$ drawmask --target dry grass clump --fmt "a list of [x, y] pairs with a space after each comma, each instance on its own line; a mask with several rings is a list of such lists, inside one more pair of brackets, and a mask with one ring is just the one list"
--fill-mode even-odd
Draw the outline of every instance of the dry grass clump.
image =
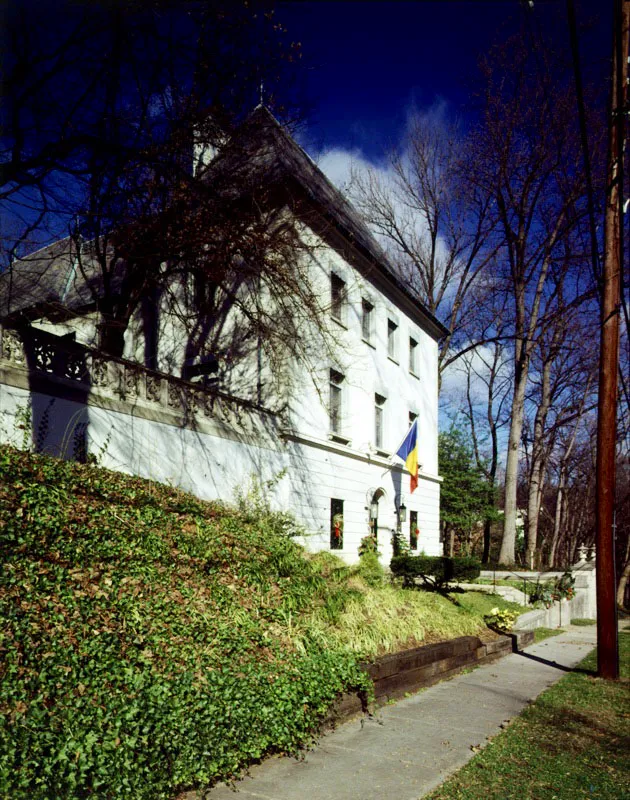
[[[297, 648], [306, 648], [308, 642], [316, 642], [323, 646], [336, 645], [350, 650], [369, 660], [384, 654], [460, 636], [484, 634], [486, 628], [482, 617], [486, 609], [478, 607], [478, 598], [468, 597], [474, 593], [460, 593], [447, 596], [421, 590], [403, 589], [392, 585], [384, 575], [380, 582], [375, 582], [372, 573], [368, 582], [362, 576], [360, 567], [348, 567], [338, 558], [329, 554], [319, 554], [312, 558], [328, 581], [337, 584], [338, 590], [330, 595], [327, 605], [317, 607], [294, 622], [291, 635]], [[331, 605], [330, 596], [335, 596], [337, 602]], [[496, 604], [498, 597], [487, 598]]]

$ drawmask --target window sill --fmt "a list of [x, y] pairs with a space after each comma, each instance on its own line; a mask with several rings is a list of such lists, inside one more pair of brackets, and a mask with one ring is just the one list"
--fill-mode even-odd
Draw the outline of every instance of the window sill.
[[390, 361], [398, 366], [400, 362], [394, 357], [393, 357], [390, 355], [388, 355], [388, 360], [390, 360]]
[[349, 330], [346, 324], [338, 317], [331, 315], [331, 319], [338, 325], [345, 330]]
[[346, 445], [350, 444], [351, 440], [350, 438], [335, 432], [331, 432], [327, 435], [329, 440], [338, 443]]
[[382, 448], [376, 447], [375, 449], [376, 455], [381, 456], [379, 457], [387, 458], [391, 457], [391, 452], [387, 451]]
[[409, 374], [413, 377], [418, 380], [420, 380], [420, 376], [415, 372], [413, 370], [409, 370]]
[[364, 343], [374, 350], [376, 349], [376, 347], [370, 340], [363, 338], [362, 339], [363, 343]]

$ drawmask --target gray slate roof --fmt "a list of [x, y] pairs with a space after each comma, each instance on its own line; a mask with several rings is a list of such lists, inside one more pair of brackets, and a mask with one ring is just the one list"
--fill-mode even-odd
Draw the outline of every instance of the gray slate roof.
[[86, 250], [81, 260], [82, 269], [79, 268], [76, 244], [69, 236], [33, 253], [16, 262], [11, 270], [0, 275], [0, 319], [11, 318], [21, 315], [28, 317], [67, 315], [71, 313], [77, 314], [93, 305], [95, 296], [100, 293], [100, 276], [96, 265], [89, 256], [89, 242], [85, 246]]

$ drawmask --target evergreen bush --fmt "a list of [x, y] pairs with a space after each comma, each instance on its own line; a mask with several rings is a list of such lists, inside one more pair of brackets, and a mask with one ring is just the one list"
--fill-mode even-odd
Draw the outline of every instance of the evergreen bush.
[[413, 586], [418, 578], [422, 579], [424, 585], [437, 591], [443, 590], [450, 583], [454, 581], [472, 581], [480, 575], [481, 565], [477, 559], [470, 557], [451, 558], [421, 554], [416, 556], [406, 555], [396, 556], [392, 558], [390, 566], [393, 575], [402, 578], [404, 586]]

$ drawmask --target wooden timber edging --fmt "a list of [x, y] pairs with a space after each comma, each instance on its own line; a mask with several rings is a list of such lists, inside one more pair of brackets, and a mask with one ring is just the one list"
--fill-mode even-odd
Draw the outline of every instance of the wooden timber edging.
[[[522, 631], [517, 635], [502, 635], [496, 640], [484, 643], [476, 636], [466, 636], [443, 642], [428, 645], [384, 656], [364, 667], [374, 683], [374, 703], [378, 706], [386, 704], [390, 699], [400, 698], [407, 693], [429, 686], [441, 680], [451, 677], [466, 668], [479, 666], [521, 649], [533, 641], [533, 631]], [[366, 698], [355, 693], [342, 695], [333, 708], [326, 721], [329, 725], [342, 721], [367, 710]]]

